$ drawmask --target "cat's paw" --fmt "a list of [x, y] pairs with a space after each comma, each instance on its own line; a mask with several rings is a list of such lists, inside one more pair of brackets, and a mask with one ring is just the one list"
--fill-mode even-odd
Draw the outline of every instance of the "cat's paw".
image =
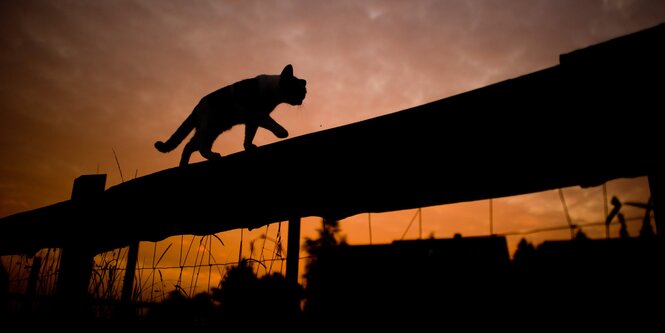
[[289, 135], [288, 131], [284, 129], [283, 129], [279, 131], [275, 131], [274, 134], [279, 138], [287, 138]]
[[257, 146], [253, 144], [249, 143], [251, 144], [244, 144], [244, 149], [250, 151], [248, 150], [253, 150], [257, 148]]
[[211, 160], [218, 160], [222, 159], [222, 155], [219, 153], [212, 153], [208, 159]]

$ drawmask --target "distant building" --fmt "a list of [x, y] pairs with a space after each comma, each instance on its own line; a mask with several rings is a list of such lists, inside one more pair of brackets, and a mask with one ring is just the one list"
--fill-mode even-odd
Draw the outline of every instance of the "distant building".
[[396, 241], [391, 244], [373, 245], [340, 246], [330, 249], [329, 253], [320, 257], [321, 271], [321, 281], [316, 282], [321, 288], [309, 296], [312, 301], [306, 309], [311, 314], [322, 316], [333, 313], [337, 320], [385, 321], [402, 323], [426, 314], [450, 316], [450, 310], [471, 309], [492, 306], [487, 302], [476, 303], [476, 299], [505, 290], [503, 283], [510, 264], [510, 259], [506, 239], [499, 236], [485, 237], [459, 237], [448, 239], [435, 239]]

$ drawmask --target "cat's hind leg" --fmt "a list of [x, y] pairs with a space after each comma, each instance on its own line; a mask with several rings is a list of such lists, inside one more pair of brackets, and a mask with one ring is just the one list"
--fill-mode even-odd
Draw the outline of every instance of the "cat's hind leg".
[[201, 150], [200, 152], [202, 156], [208, 160], [216, 160], [221, 159], [222, 155], [216, 152], [212, 152], [211, 150]]
[[188, 165], [189, 161], [190, 158], [192, 153], [197, 150], [197, 145], [193, 139], [192, 138], [185, 146], [182, 153], [180, 163], [179, 165], [182, 167]]
[[213, 142], [215, 140], [211, 140], [207, 139], [209, 140], [201, 140], [203, 141], [199, 150], [200, 154], [205, 158], [208, 160], [216, 160], [221, 159], [222, 155], [216, 152], [212, 152], [212, 148]]
[[289, 135], [288, 131], [273, 119], [272, 118], [268, 116], [259, 123], [259, 127], [260, 126], [269, 130], [277, 137], [280, 138], [287, 138]]

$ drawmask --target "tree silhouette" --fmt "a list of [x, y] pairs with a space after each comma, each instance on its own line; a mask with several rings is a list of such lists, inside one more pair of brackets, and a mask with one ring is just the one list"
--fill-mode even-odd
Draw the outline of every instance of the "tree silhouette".
[[512, 268], [511, 274], [506, 281], [506, 287], [513, 291], [509, 303], [510, 310], [518, 313], [525, 314], [530, 312], [530, 305], [528, 301], [532, 296], [531, 291], [539, 285], [539, 280], [536, 273], [537, 267], [537, 250], [535, 246], [524, 238], [519, 241], [511, 262]]
[[255, 273], [250, 260], [242, 259], [238, 265], [230, 268], [225, 276], [220, 282], [219, 288], [213, 288], [211, 293], [200, 293], [191, 298], [184, 294], [179, 289], [171, 292], [164, 301], [153, 308], [146, 317], [146, 323], [152, 327], [162, 327], [167, 329], [180, 328], [215, 327], [222, 325], [226, 327], [247, 327], [254, 330], [265, 328], [272, 328], [276, 322], [291, 324], [297, 324], [301, 312], [294, 310], [293, 304], [302, 298], [302, 289], [296, 289], [286, 281], [283, 275], [276, 273], [259, 278]]
[[295, 286], [287, 281], [283, 275], [278, 273], [263, 276], [259, 280], [259, 286], [257, 299], [258, 303], [255, 311], [263, 320], [270, 321], [278, 321], [292, 324], [296, 324], [300, 316], [300, 308], [294, 308], [293, 304], [298, 304], [304, 295], [302, 289], [299, 284]]
[[578, 229], [575, 235], [574, 241], [588, 241], [589, 239], [589, 237], [584, 233], [582, 229]]
[[152, 309], [146, 316], [146, 323], [151, 327], [166, 328], [170, 330], [177, 328], [183, 328], [208, 327], [213, 325], [219, 317], [219, 309], [213, 302], [209, 293], [200, 293], [191, 298], [185, 295], [179, 288], [170, 292], [164, 300]]
[[257, 299], [259, 295], [259, 279], [255, 274], [248, 260], [243, 259], [234, 267], [230, 269], [220, 283], [220, 288], [213, 289], [213, 299], [220, 302], [222, 314], [224, 318], [237, 320], [248, 319], [255, 314], [254, 310]]
[[313, 239], [305, 238], [304, 248], [310, 256], [306, 266], [306, 271], [304, 275], [306, 282], [306, 291], [305, 289], [306, 301], [304, 311], [307, 316], [311, 318], [316, 318], [323, 316], [330, 315], [333, 304], [326, 304], [326, 293], [334, 293], [333, 283], [335, 282], [327, 278], [333, 275], [327, 261], [330, 251], [336, 247], [347, 245], [345, 236], [341, 235], [341, 229], [337, 220], [324, 218], [322, 221], [322, 228], [317, 230], [318, 234], [318, 238]]
[[513, 264], [516, 268], [521, 269], [527, 269], [531, 265], [532, 265], [536, 255], [536, 250], [533, 244], [528, 242], [525, 238], [522, 238], [519, 243], [513, 257]]
[[299, 312], [294, 311], [293, 304], [302, 298], [302, 291], [297, 287], [291, 286], [281, 274], [275, 273], [258, 278], [249, 260], [243, 258], [238, 265], [230, 269], [227, 274], [222, 280], [219, 288], [213, 288], [212, 299], [220, 303], [221, 314], [222, 320], [240, 323], [244, 320], [253, 325], [251, 329], [268, 328], [277, 320], [282, 322], [295, 323], [299, 316]]

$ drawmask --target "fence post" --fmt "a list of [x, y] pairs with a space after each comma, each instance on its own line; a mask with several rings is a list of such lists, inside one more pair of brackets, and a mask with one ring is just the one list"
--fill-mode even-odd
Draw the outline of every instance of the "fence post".
[[[85, 306], [93, 265], [95, 253], [90, 247], [90, 240], [86, 239], [79, 239], [74, 235], [69, 235], [67, 244], [61, 249], [60, 264], [56, 289], [56, 294], [60, 302], [61, 307], [60, 311], [67, 312], [73, 315], [81, 315], [86, 310]], [[95, 174], [93, 175], [83, 175], [75, 179], [72, 192], [71, 200], [76, 203], [89, 201], [98, 195], [104, 192], [106, 178], [106, 174]], [[82, 226], [73, 225], [71, 229], [77, 228]], [[85, 205], [80, 205], [81, 209], [84, 209]], [[78, 221], [68, 221], [71, 223]], [[83, 211], [77, 212], [83, 214]]]

